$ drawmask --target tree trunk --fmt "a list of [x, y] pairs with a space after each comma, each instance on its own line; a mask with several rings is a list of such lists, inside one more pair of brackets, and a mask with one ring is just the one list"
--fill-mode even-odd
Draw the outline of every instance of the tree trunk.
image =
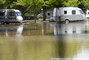
[[46, 7], [44, 5], [43, 10], [43, 21], [47, 20], [46, 19], [46, 14], [45, 13]]
[[34, 19], [36, 24], [36, 19], [37, 15], [36, 14], [36, 10], [34, 10]]
[[21, 7], [20, 7], [19, 11], [20, 10], [22, 14], [23, 20], [25, 20], [25, 10], [26, 12], [25, 8]]

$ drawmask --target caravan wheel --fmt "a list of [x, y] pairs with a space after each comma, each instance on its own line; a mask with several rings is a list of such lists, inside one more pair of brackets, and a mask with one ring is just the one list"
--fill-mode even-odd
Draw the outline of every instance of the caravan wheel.
[[4, 23], [5, 22], [1, 22], [2, 26]]
[[67, 24], [70, 22], [67, 18], [65, 21], [66, 25]]

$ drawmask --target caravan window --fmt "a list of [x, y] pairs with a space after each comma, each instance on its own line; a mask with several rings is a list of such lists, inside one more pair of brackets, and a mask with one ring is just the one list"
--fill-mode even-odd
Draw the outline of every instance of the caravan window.
[[76, 14], [76, 10], [72, 10], [72, 14]]
[[84, 14], [82, 10], [79, 10], [81, 14]]
[[89, 15], [89, 12], [88, 13]]
[[64, 14], [67, 14], [67, 11], [64, 11]]
[[11, 11], [10, 13], [9, 11], [9, 16], [15, 16], [15, 12]]

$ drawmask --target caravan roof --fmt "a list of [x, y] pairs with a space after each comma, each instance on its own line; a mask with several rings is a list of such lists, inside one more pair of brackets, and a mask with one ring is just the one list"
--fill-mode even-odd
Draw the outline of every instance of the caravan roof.
[[70, 10], [74, 9], [81, 10], [80, 8], [76, 7], [58, 7], [61, 9]]

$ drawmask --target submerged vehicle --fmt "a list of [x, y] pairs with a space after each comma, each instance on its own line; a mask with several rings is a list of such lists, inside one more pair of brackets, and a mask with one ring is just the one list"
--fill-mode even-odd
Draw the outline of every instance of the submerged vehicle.
[[84, 20], [86, 19], [84, 12], [82, 11], [83, 10], [77, 7], [61, 7], [59, 8], [54, 8], [53, 13], [53, 20], [56, 21], [63, 21], [67, 22], [71, 21]]
[[7, 23], [6, 24], [19, 22], [23, 22], [23, 17], [21, 16], [21, 12], [19, 10], [13, 9], [0, 9], [0, 20], [1, 24]]

